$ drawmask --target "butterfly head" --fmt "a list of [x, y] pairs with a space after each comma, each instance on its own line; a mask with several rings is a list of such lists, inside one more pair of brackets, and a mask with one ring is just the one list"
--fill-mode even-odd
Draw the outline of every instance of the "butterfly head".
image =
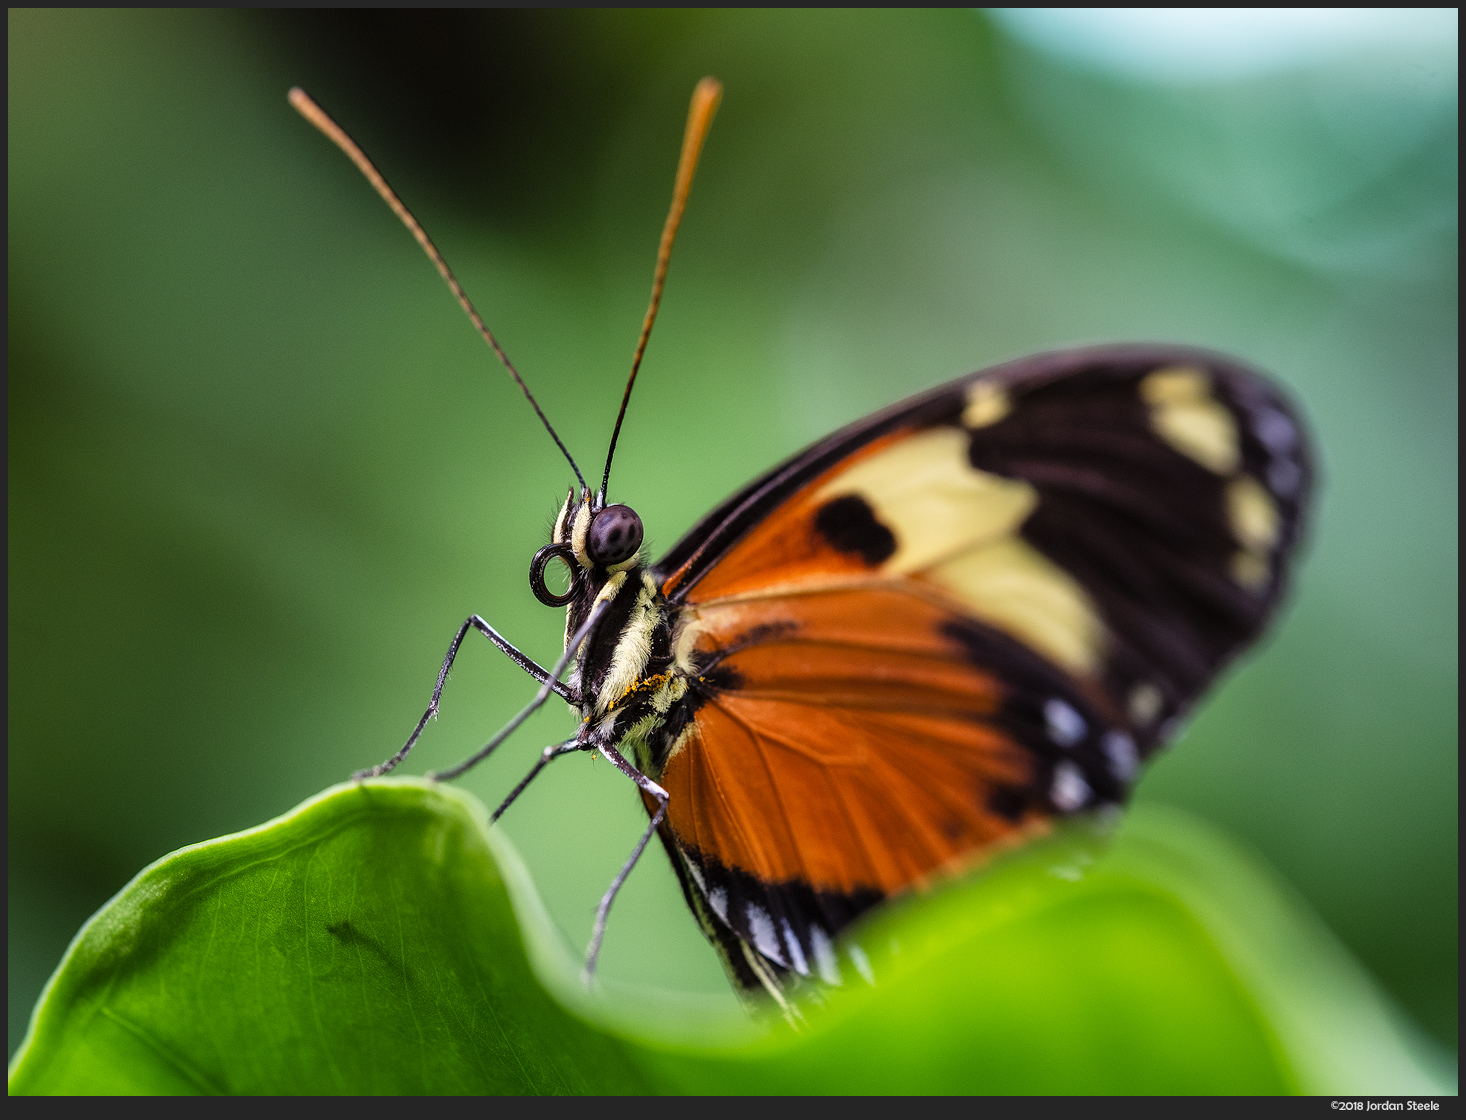
[[[572, 487], [556, 519], [550, 544], [538, 550], [531, 564], [530, 577], [531, 589], [539, 600], [549, 606], [564, 606], [588, 589], [598, 589], [610, 576], [633, 567], [638, 561], [644, 532], [641, 520], [634, 510], [623, 504], [598, 505], [588, 490], [582, 488], [579, 499]], [[545, 581], [545, 569], [551, 559], [560, 559], [571, 571], [571, 584], [562, 595], [552, 592]]]

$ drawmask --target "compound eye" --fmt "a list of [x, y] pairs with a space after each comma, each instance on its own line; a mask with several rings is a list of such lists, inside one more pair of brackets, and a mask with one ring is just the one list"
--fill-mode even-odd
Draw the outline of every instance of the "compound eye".
[[635, 555], [643, 540], [643, 527], [640, 517], [629, 506], [614, 504], [605, 507], [596, 514], [589, 527], [586, 548], [590, 559], [599, 565], [606, 566], [622, 563]]

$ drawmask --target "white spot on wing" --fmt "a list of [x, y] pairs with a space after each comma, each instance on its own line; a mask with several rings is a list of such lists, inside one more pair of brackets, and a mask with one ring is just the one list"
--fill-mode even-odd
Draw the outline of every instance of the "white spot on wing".
[[715, 912], [726, 921], [727, 917], [727, 899], [726, 890], [722, 887], [713, 887], [707, 894], [709, 902]]
[[781, 963], [786, 963], [784, 953], [779, 946], [773, 921], [767, 912], [757, 903], [749, 902], [746, 906], [746, 913], [754, 946], [764, 955]]
[[847, 947], [848, 954], [858, 973], [868, 985], [874, 986], [875, 981], [872, 969], [868, 958], [859, 945], [852, 942]]
[[1102, 746], [1109, 762], [1111, 771], [1120, 782], [1128, 782], [1133, 778], [1138, 768], [1139, 760], [1138, 751], [1133, 738], [1125, 731], [1113, 730], [1106, 733], [1102, 740]]
[[1149, 727], [1161, 712], [1164, 701], [1163, 695], [1155, 685], [1149, 682], [1139, 682], [1131, 691], [1128, 702], [1129, 715], [1132, 723], [1139, 727]]
[[798, 938], [787, 919], [782, 919], [781, 923], [784, 942], [794, 969], [801, 975], [809, 976], [809, 969], [802, 948]]
[[820, 977], [827, 983], [840, 986], [843, 981], [838, 967], [838, 963], [829, 938], [822, 927], [811, 923], [810, 930], [811, 945]]
[[694, 880], [700, 890], [705, 894], [707, 893], [706, 883], [700, 867], [692, 859], [684, 857], [682, 862]]
[[1297, 446], [1298, 441], [1296, 429], [1290, 419], [1280, 411], [1269, 407], [1264, 407], [1253, 413], [1253, 430], [1260, 442], [1275, 455], [1285, 454]]
[[1044, 711], [1047, 732], [1051, 740], [1061, 747], [1071, 747], [1082, 740], [1087, 732], [1087, 725], [1084, 719], [1073, 707], [1063, 700], [1056, 697], [1045, 702]]
[[1083, 806], [1091, 797], [1091, 790], [1077, 765], [1069, 761], [1062, 761], [1055, 767], [1050, 796], [1054, 804], [1060, 811], [1067, 812], [1073, 811]]
[[1280, 496], [1286, 498], [1292, 497], [1297, 491], [1302, 479], [1302, 468], [1290, 459], [1279, 458], [1272, 461], [1267, 470], [1267, 481], [1272, 490]]

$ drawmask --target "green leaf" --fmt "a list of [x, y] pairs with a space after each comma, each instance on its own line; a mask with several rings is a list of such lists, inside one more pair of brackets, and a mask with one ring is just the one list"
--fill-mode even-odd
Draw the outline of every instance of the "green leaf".
[[408, 780], [335, 787], [261, 828], [178, 851], [145, 870], [82, 928], [39, 1002], [26, 1040], [11, 1066], [11, 1093], [1142, 1092], [1451, 1092], [1357, 967], [1289, 895], [1221, 839], [1184, 817], [1151, 808], [1134, 814], [1111, 846], [1083, 827], [1028, 846], [986, 870], [881, 911], [839, 949], [840, 986], [805, 986], [791, 1016], [728, 1017], [669, 994], [582, 987], [575, 958], [552, 925], [516, 856], [475, 799], [457, 790]]

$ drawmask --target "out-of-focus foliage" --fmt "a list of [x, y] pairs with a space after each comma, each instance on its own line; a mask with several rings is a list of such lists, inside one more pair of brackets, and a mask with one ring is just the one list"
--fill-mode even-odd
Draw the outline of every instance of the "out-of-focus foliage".
[[[640, 321], [689, 91], [708, 72], [728, 90], [706, 153], [618, 459], [614, 496], [637, 506], [656, 554], [726, 493], [835, 425], [926, 386], [1006, 357], [1074, 342], [1152, 337], [1218, 347], [1277, 373], [1311, 415], [1323, 457], [1324, 493], [1294, 601], [1265, 649], [1229, 677], [1138, 794], [1188, 807], [1259, 849], [1418, 1020], [1450, 1047], [1456, 1034], [1456, 483], [1454, 55], [1370, 55], [1266, 75], [1174, 86], [1058, 60], [969, 11], [303, 13], [34, 10], [9, 13], [9, 937], [11, 1048], [75, 928], [140, 867], [182, 845], [254, 825], [396, 748], [421, 711], [453, 628], [477, 610], [538, 658], [553, 657], [563, 620], [531, 599], [525, 577], [569, 472], [407, 236], [346, 161], [285, 105], [286, 88], [303, 84], [356, 134], [432, 232], [583, 465], [597, 467]], [[560, 929], [583, 945], [596, 901], [643, 825], [640, 805], [621, 776], [580, 756], [556, 764], [504, 821]], [[618, 904], [602, 964], [607, 979], [733, 999], [660, 854], [650, 853]], [[484, 642], [467, 648], [413, 767], [441, 766], [467, 753], [528, 697], [528, 682]], [[494, 803], [570, 720], [561, 710], [539, 716], [463, 785]]]
[[339, 786], [270, 825], [174, 853], [141, 874], [82, 930], [47, 993], [11, 1074], [11, 1093], [389, 1093], [575, 1092], [786, 1093], [1438, 1093], [1452, 1088], [1422, 1067], [1370, 983], [1322, 930], [1222, 840], [1173, 813], [1141, 809], [1110, 851], [1094, 831], [1075, 826], [970, 879], [912, 899], [856, 928], [833, 963], [841, 984], [808, 991], [787, 1023], [768, 1012], [759, 1023], [662, 997], [586, 990], [510, 845], [486, 829], [487, 812], [475, 798], [425, 782]]

